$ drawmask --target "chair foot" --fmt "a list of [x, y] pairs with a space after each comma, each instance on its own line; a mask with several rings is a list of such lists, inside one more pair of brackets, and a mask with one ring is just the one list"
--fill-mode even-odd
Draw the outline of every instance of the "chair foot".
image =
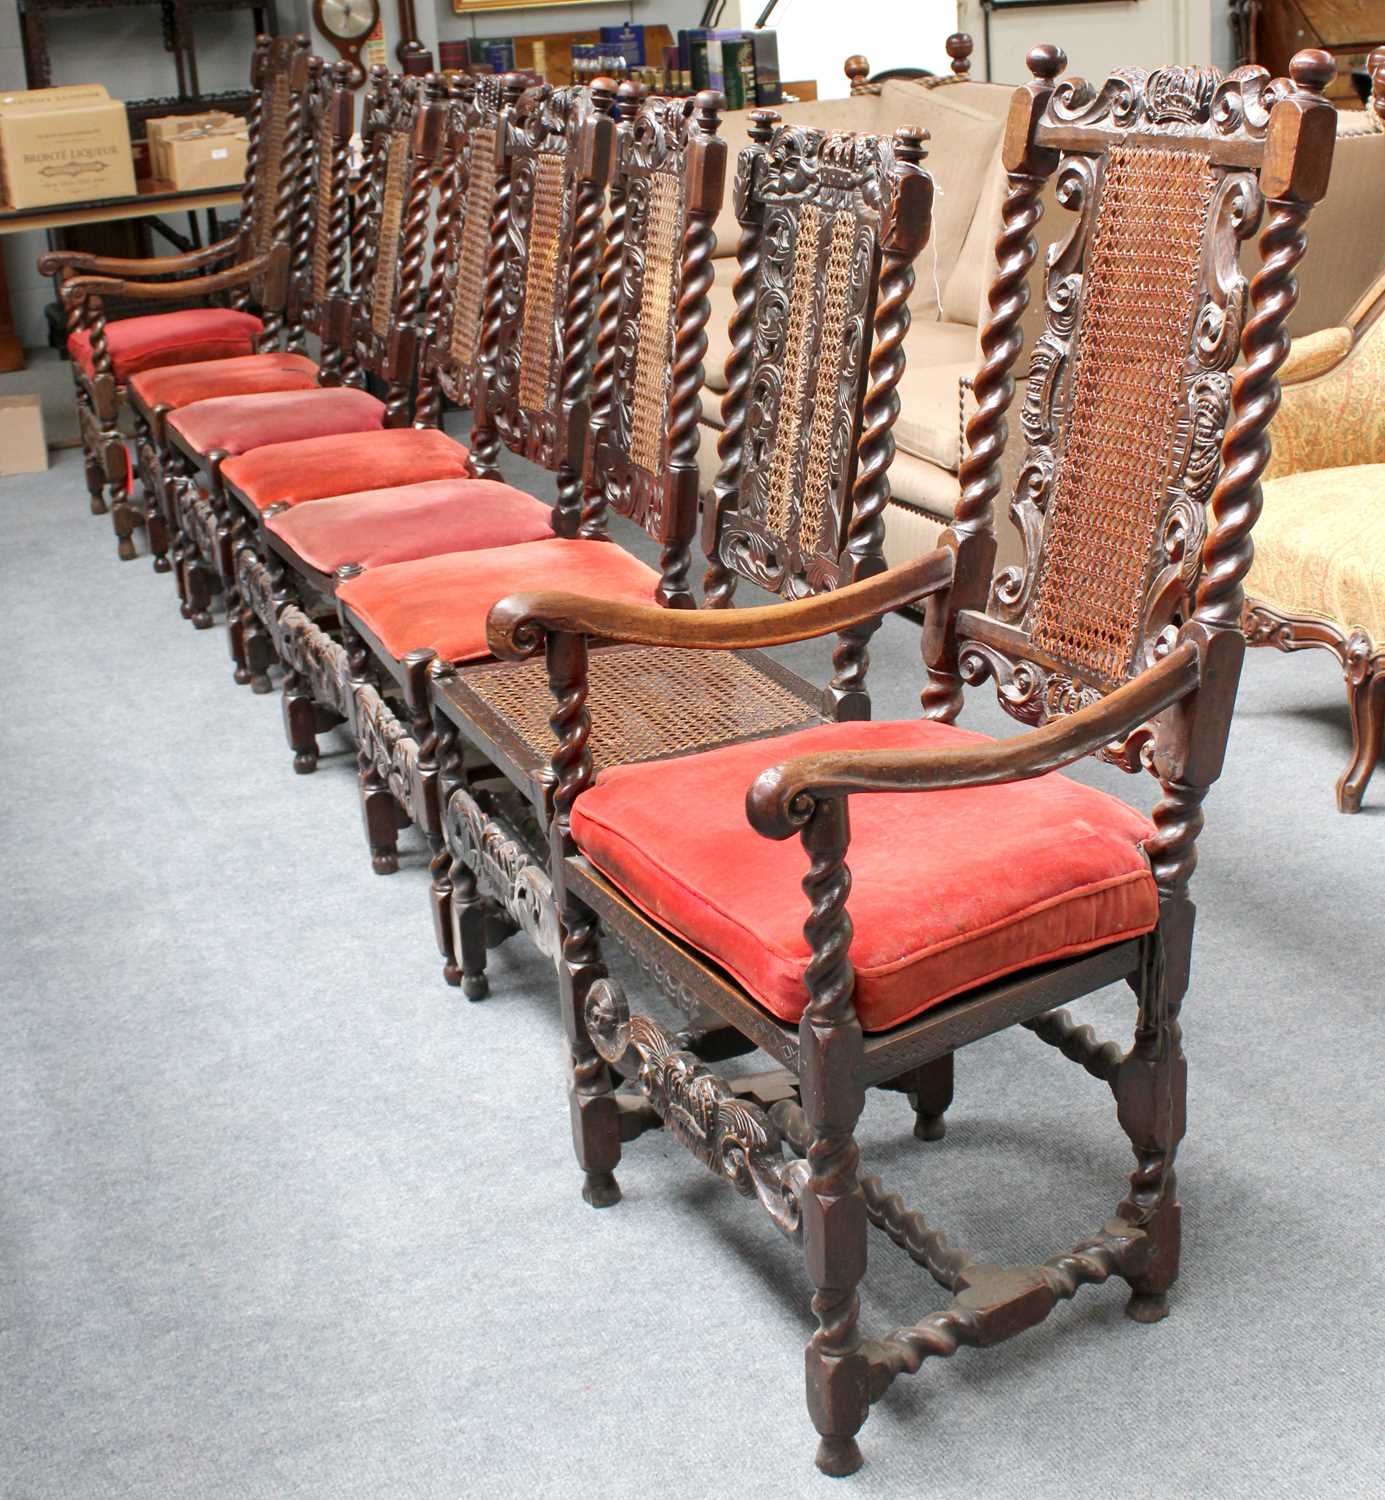
[[461, 968], [454, 960], [449, 959], [444, 961], [442, 972], [445, 981], [450, 987], [457, 988], [462, 986], [463, 974]]
[[1169, 1315], [1168, 1296], [1167, 1292], [1149, 1293], [1141, 1293], [1137, 1292], [1132, 1294], [1125, 1308], [1125, 1315], [1133, 1321], [1146, 1324], [1158, 1323]]
[[248, 686], [252, 680], [251, 674], [248, 668], [243, 664], [239, 663], [235, 665], [233, 672], [233, 679], [236, 684], [244, 686]]
[[318, 752], [299, 751], [294, 754], [293, 761], [293, 770], [300, 775], [314, 774], [318, 766]]
[[489, 983], [487, 975], [483, 972], [478, 974], [461, 974], [461, 982], [463, 992], [467, 999], [474, 1003], [485, 999], [489, 993]]
[[191, 623], [196, 630], [206, 630], [212, 628], [214, 622], [210, 612], [206, 610], [198, 610], [189, 616]]
[[944, 1139], [946, 1132], [945, 1116], [941, 1115], [917, 1114], [913, 1131], [915, 1138], [921, 1141], [934, 1142]]
[[172, 566], [167, 556], [156, 554], [153, 558], [153, 569], [156, 574], [163, 574], [172, 572]]
[[108, 507], [103, 495], [93, 492], [89, 496], [91, 515], [105, 515], [108, 511]]
[[398, 872], [399, 867], [397, 850], [393, 849], [372, 850], [372, 869], [376, 875], [391, 875]]
[[270, 679], [266, 673], [249, 673], [249, 685], [253, 693], [260, 695], [267, 695], [273, 691], [273, 686]]
[[816, 1468], [830, 1477], [846, 1477], [856, 1472], [863, 1466], [864, 1460], [855, 1437], [821, 1437], [815, 1458]]
[[132, 536], [125, 535], [118, 538], [117, 553], [120, 561], [131, 561], [135, 559], [137, 554]]
[[603, 1208], [616, 1205], [621, 1200], [621, 1192], [618, 1182], [612, 1173], [600, 1171], [587, 1171], [584, 1175], [584, 1184], [582, 1190], [582, 1198], [593, 1208]]

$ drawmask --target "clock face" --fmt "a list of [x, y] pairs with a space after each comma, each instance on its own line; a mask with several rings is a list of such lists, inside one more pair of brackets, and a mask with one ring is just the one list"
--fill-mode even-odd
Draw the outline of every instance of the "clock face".
[[346, 40], [354, 40], [364, 37], [374, 26], [378, 13], [377, 0], [319, 0], [320, 24], [325, 33], [331, 37]]

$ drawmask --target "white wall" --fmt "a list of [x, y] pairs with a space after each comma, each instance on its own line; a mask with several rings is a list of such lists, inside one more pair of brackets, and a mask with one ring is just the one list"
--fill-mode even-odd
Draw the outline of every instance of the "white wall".
[[[786, 79], [816, 79], [820, 98], [846, 97], [849, 89], [842, 67], [848, 55], [864, 54], [874, 72], [897, 66], [918, 67], [945, 74], [951, 67], [944, 46], [945, 38], [957, 29], [957, 0], [849, 0], [780, 0], [768, 24], [778, 31], [781, 75]], [[742, 13], [752, 23], [764, 6], [752, 0], [743, 0]]]

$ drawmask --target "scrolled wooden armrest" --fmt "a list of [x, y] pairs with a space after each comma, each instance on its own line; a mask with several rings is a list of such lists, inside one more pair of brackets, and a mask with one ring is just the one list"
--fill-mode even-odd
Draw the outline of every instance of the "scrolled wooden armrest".
[[38, 269], [41, 275], [52, 276], [66, 271], [118, 277], [149, 278], [200, 269], [223, 260], [235, 252], [238, 236], [232, 235], [199, 250], [173, 256], [140, 258], [108, 257], [82, 251], [49, 251], [39, 256]]
[[811, 817], [818, 799], [855, 793], [925, 791], [1002, 783], [1034, 778], [1065, 766], [1132, 732], [1194, 690], [1202, 678], [1202, 655], [1197, 643], [1185, 640], [1136, 678], [1089, 707], [1028, 732], [995, 743], [970, 743], [933, 751], [857, 751], [821, 752], [798, 757], [768, 768], [757, 777], [746, 795], [747, 817], [754, 828], [768, 838], [785, 839], [800, 831]]
[[831, 633], [866, 621], [948, 587], [953, 579], [955, 555], [945, 547], [851, 585], [806, 599], [752, 608], [720, 610], [678, 610], [555, 591], [513, 594], [496, 603], [488, 614], [487, 637], [491, 653], [502, 659], [522, 659], [538, 654], [549, 631], [626, 643], [689, 649], [746, 649], [772, 647]]
[[64, 303], [70, 306], [91, 296], [120, 296], [139, 301], [165, 302], [195, 299], [245, 284], [266, 273], [274, 262], [275, 252], [271, 252], [209, 275], [169, 282], [131, 282], [118, 277], [88, 276], [73, 277], [62, 284], [61, 291]]

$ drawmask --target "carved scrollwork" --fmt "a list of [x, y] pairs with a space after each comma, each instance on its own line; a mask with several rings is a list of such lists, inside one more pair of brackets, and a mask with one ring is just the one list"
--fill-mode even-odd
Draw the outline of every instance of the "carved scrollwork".
[[243, 547], [236, 558], [236, 580], [242, 602], [250, 608], [273, 640], [278, 641], [280, 604], [273, 579], [268, 569], [249, 547]]
[[965, 682], [976, 685], [994, 676], [998, 694], [1007, 711], [1021, 722], [1038, 725], [1051, 718], [1069, 714], [1099, 701], [1102, 695], [1099, 689], [1084, 684], [1064, 672], [1027, 660], [1013, 660], [981, 643], [972, 641], [965, 644], [959, 653], [959, 670]]
[[650, 1017], [630, 1014], [622, 988], [612, 980], [598, 980], [588, 993], [584, 1017], [593, 1044], [606, 1063], [631, 1074], [671, 1133], [700, 1161], [744, 1195], [756, 1197], [777, 1228], [788, 1237], [797, 1237], [801, 1227], [799, 1195], [808, 1177], [808, 1165], [799, 1158], [786, 1160], [779, 1133], [769, 1116], [756, 1105], [742, 1099], [692, 1054], [678, 1049], [670, 1036]]
[[297, 605], [290, 604], [281, 610], [274, 633], [276, 647], [284, 663], [307, 682], [313, 701], [331, 709], [349, 724], [353, 706], [353, 696], [349, 657], [343, 646], [329, 636]]
[[425, 819], [425, 793], [419, 778], [419, 745], [373, 684], [357, 682], [354, 686], [354, 712], [352, 720], [359, 753], [370, 765], [414, 824], [422, 826]]
[[1216, 68], [1174, 65], [1147, 72], [1141, 69], [1116, 69], [1099, 88], [1083, 78], [1064, 79], [1057, 85], [1044, 120], [1049, 125], [1108, 126], [1119, 132], [1154, 126], [1171, 135], [1189, 134], [1262, 140], [1266, 134], [1269, 112], [1278, 95], [1267, 71], [1258, 67], [1241, 68], [1223, 77]]
[[1031, 446], [1050, 442], [1054, 436], [1056, 396], [1067, 362], [1067, 347], [1063, 341], [1046, 333], [1038, 339], [1032, 355], [1028, 381], [1021, 411], [1021, 427], [1026, 440]]
[[1045, 510], [1050, 496], [1055, 472], [1055, 462], [1051, 450], [1039, 447], [1030, 451], [1019, 474], [1009, 512], [1020, 533], [1025, 557], [1024, 564], [1007, 567], [998, 573], [993, 583], [990, 608], [1000, 618], [1010, 621], [1019, 620], [1028, 607], [1037, 578]]
[[552, 879], [523, 839], [487, 798], [485, 807], [466, 787], [454, 787], [444, 808], [443, 829], [448, 851], [472, 871], [484, 893], [496, 901], [543, 954], [557, 961], [561, 947]]

